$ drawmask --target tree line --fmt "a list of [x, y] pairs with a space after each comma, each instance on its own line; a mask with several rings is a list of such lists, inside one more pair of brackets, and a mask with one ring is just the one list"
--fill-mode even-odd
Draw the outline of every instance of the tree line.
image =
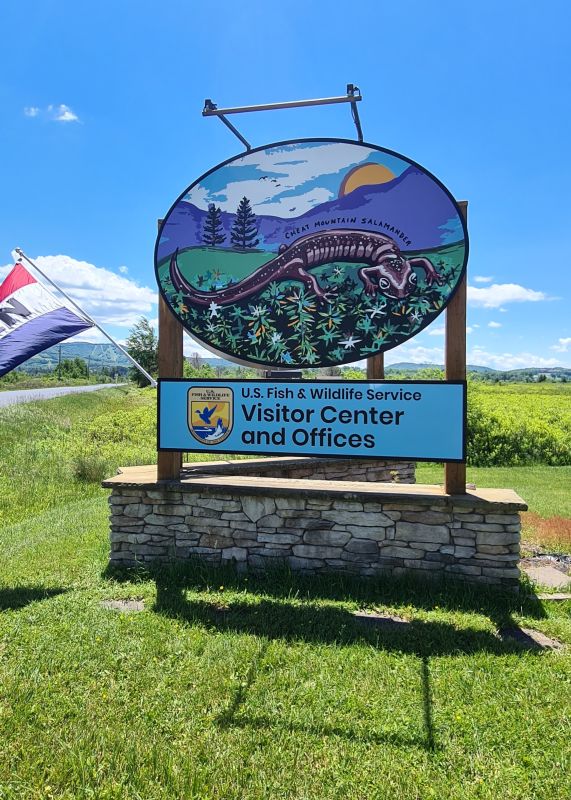
[[[233, 247], [244, 250], [256, 247], [259, 243], [257, 222], [248, 198], [244, 197], [239, 202], [230, 235], [231, 243]], [[202, 233], [202, 242], [209, 247], [215, 247], [222, 244], [226, 241], [226, 235], [223, 228], [221, 216], [221, 209], [212, 202], [209, 206]]]

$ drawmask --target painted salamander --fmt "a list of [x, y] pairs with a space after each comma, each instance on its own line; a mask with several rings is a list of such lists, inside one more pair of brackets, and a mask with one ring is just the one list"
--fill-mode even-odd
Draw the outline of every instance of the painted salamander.
[[347, 229], [339, 229], [312, 234], [302, 237], [289, 246], [281, 245], [278, 255], [239, 282], [216, 291], [201, 291], [190, 285], [181, 273], [177, 260], [178, 250], [172, 255], [170, 263], [170, 277], [177, 292], [181, 292], [193, 304], [208, 305], [212, 302], [222, 305], [238, 302], [261, 291], [272, 282], [287, 280], [301, 281], [323, 303], [333, 294], [324, 290], [309, 269], [337, 261], [364, 264], [357, 272], [366, 294], [372, 296], [380, 293], [391, 298], [401, 299], [407, 297], [416, 287], [417, 277], [413, 268], [420, 268], [425, 272], [427, 283], [442, 283], [443, 279], [427, 258], [405, 258], [394, 240], [380, 233]]

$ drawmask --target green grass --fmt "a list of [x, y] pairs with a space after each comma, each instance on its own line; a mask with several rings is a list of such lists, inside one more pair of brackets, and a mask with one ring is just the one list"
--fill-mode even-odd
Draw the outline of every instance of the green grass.
[[[302, 579], [283, 572], [255, 578], [193, 565], [185, 570], [130, 573], [107, 572], [108, 530], [106, 491], [72, 478], [74, 460], [79, 452], [109, 459], [148, 460], [150, 444], [145, 438], [152, 407], [152, 392], [112, 390], [90, 395], [63, 398], [0, 415], [0, 445], [11, 480], [2, 486], [3, 518], [0, 530], [0, 799], [5, 800], [87, 800], [256, 800], [280, 798], [439, 800], [513, 799], [568, 800], [571, 732], [571, 603], [543, 603], [528, 595], [506, 596], [465, 586], [395, 582], [362, 582], [339, 578]], [[510, 623], [532, 627], [567, 643], [564, 653], [528, 653], [497, 638], [498, 627]], [[361, 608], [384, 610], [410, 623], [385, 632], [361, 625], [351, 614]], [[522, 495], [547, 483], [555, 498], [554, 475], [563, 475], [564, 468], [521, 469]], [[145, 611], [124, 615], [101, 607], [101, 599], [143, 598]], [[499, 470], [473, 470], [481, 484], [499, 485]], [[433, 467], [421, 465], [418, 478], [423, 481]], [[20, 501], [6, 504], [6, 488]], [[58, 480], [50, 474], [58, 463]]]
[[[177, 260], [184, 275], [192, 281], [197, 275], [209, 272], [216, 271], [223, 275], [233, 276], [235, 280], [240, 280], [247, 276], [256, 268], [268, 262], [276, 256], [276, 252], [260, 250], [249, 250], [245, 252], [230, 249], [203, 247], [192, 247], [180, 251]], [[159, 266], [159, 276], [162, 281], [169, 273], [170, 257], [162, 261]]]
[[[86, 483], [75, 479], [79, 459], [96, 459], [104, 462], [104, 472], [113, 475], [119, 464], [152, 463], [155, 458], [153, 436], [155, 391], [138, 391], [128, 387], [110, 389], [95, 393], [81, 393], [51, 400], [11, 406], [0, 411], [0, 451], [2, 455], [2, 469], [0, 473], [0, 520], [4, 524], [21, 519], [23, 514], [31, 516], [43, 510], [82, 498], [100, 496], [101, 491], [96, 483]], [[117, 413], [124, 427], [119, 432], [112, 422]]]
[[[401, 584], [364, 584], [340, 579], [303, 581], [281, 573], [257, 579], [198, 568], [182, 572], [133, 575], [119, 582], [104, 574], [107, 551], [107, 522], [104, 498], [90, 498], [49, 511], [3, 530], [0, 539], [5, 554], [0, 570], [0, 797], [7, 798], [345, 798], [393, 797], [406, 798], [567, 798], [571, 662], [569, 655], [525, 653], [496, 639], [497, 626], [511, 620], [571, 642], [570, 608], [483, 594], [472, 590]], [[381, 633], [362, 627], [350, 613], [361, 607], [385, 609], [411, 620], [406, 630]], [[146, 611], [126, 616], [100, 607], [101, 598], [143, 597]]]
[[[475, 483], [478, 488], [512, 488], [528, 503], [530, 510], [544, 517], [558, 516], [571, 517], [571, 466], [551, 467], [538, 465], [526, 467], [467, 467], [467, 482]], [[444, 480], [444, 466], [439, 464], [418, 463], [416, 470], [416, 482], [441, 484]]]

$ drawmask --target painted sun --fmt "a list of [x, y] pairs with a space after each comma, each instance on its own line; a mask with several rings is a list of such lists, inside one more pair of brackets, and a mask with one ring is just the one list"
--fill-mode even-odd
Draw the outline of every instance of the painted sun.
[[367, 185], [376, 185], [392, 181], [396, 176], [389, 168], [380, 164], [369, 163], [357, 166], [348, 172], [343, 179], [339, 192], [339, 197], [345, 196], [359, 187]]

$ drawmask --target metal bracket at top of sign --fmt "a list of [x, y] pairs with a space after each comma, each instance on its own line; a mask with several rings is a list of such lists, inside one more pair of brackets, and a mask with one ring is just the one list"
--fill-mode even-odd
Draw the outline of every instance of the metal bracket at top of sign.
[[347, 84], [346, 95], [337, 97], [321, 98], [250, 106], [225, 108], [219, 109], [212, 100], [206, 98], [202, 116], [217, 116], [241, 142], [245, 147], [247, 151], [251, 150], [251, 145], [225, 116], [231, 114], [264, 111], [342, 103], [350, 103], [353, 120], [357, 131], [358, 141], [363, 142], [363, 135], [357, 106], [357, 102], [363, 99], [359, 88], [352, 84]]

